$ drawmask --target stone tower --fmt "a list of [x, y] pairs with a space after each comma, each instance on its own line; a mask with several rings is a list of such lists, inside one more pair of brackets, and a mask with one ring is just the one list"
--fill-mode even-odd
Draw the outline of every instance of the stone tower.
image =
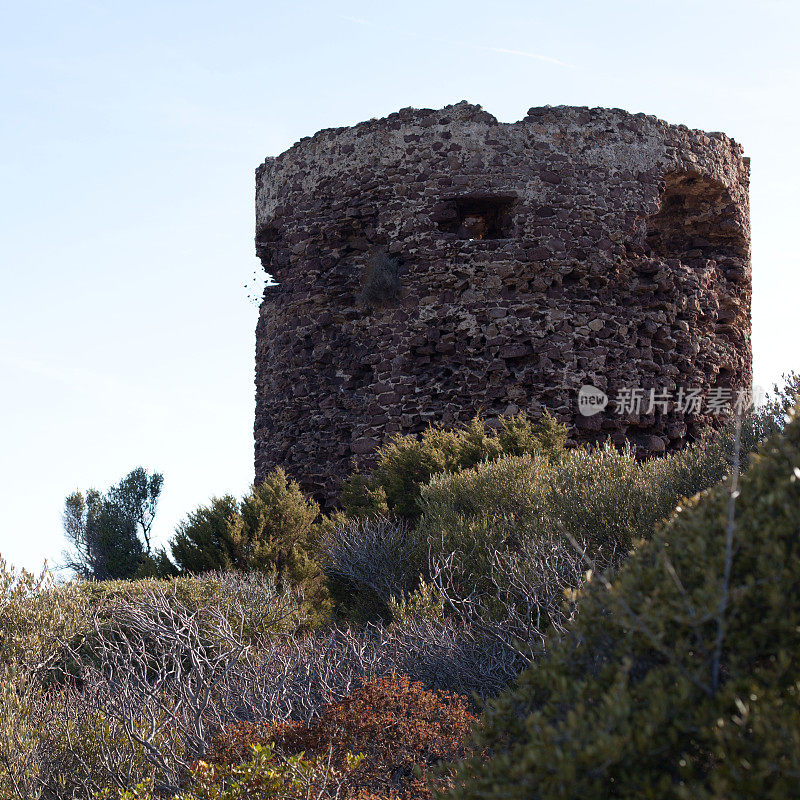
[[[649, 406], [647, 392], [749, 388], [751, 381], [748, 161], [741, 147], [722, 133], [704, 133], [641, 114], [577, 107], [532, 108], [522, 121], [505, 125], [477, 106], [464, 102], [438, 110], [407, 109], [351, 127], [322, 130], [260, 166], [256, 175], [256, 252], [276, 284], [266, 287], [256, 332], [255, 480], [279, 464], [319, 498], [330, 501], [353, 462], [369, 466], [371, 452], [394, 434], [418, 432], [431, 422], [455, 425], [481, 411], [489, 421], [521, 409], [535, 417], [546, 407], [568, 424], [576, 441], [629, 438], [643, 455], [680, 447], [716, 420], [706, 407]], [[591, 384], [611, 398], [603, 412], [587, 416], [578, 411], [578, 389]], [[616, 399], [633, 386], [644, 390], [643, 407], [623, 409]]]

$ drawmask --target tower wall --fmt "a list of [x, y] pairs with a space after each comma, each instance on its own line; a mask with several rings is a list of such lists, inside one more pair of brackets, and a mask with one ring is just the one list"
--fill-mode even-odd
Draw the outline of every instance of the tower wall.
[[[264, 163], [256, 173], [257, 252], [276, 285], [265, 288], [256, 337], [255, 480], [279, 464], [321, 499], [331, 500], [354, 463], [369, 467], [372, 452], [394, 434], [420, 432], [431, 421], [453, 426], [480, 411], [490, 421], [522, 409], [536, 417], [546, 407], [568, 424], [575, 441], [629, 438], [644, 455], [680, 447], [716, 420], [706, 410], [683, 412], [676, 409], [620, 413], [614, 400], [624, 387], [665, 390], [751, 386], [748, 161], [739, 145], [720, 132], [709, 134], [619, 110], [560, 107], [532, 108], [521, 122], [503, 124], [476, 105], [462, 103], [439, 110], [407, 110], [351, 127], [323, 130]], [[587, 383], [605, 391], [612, 400], [603, 412], [589, 417], [578, 412], [578, 388]]]

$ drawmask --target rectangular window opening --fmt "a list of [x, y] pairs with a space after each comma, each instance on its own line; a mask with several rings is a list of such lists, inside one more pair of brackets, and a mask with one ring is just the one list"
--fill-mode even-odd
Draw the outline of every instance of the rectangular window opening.
[[504, 239], [512, 238], [512, 208], [516, 198], [512, 197], [469, 196], [443, 200], [434, 211], [433, 217], [440, 231], [455, 235], [458, 239], [475, 240]]

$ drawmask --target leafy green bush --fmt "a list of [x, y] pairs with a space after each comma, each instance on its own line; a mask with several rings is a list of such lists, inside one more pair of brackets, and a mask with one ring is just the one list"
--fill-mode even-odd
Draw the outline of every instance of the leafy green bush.
[[[733, 452], [733, 423], [679, 452], [639, 461], [631, 447], [615, 448], [609, 443], [596, 447], [556, 451], [560, 457], [533, 455], [500, 458], [460, 472], [436, 475], [422, 488], [419, 506], [423, 515], [411, 538], [410, 547], [418, 551], [428, 549], [437, 540], [442, 553], [457, 549], [479, 552], [486, 542], [498, 547], [502, 542], [513, 544], [520, 531], [538, 530], [542, 537], [557, 537], [565, 532], [595, 552], [602, 550], [623, 555], [637, 539], [650, 538], [659, 524], [669, 516], [680, 500], [717, 484], [729, 470]], [[783, 412], [772, 409], [745, 419], [739, 436], [743, 461], [765, 435], [775, 432], [783, 426]], [[470, 573], [486, 573], [486, 565], [472, 564]]]
[[564, 452], [568, 434], [567, 427], [559, 423], [546, 409], [536, 425], [532, 425], [525, 414], [521, 413], [511, 417], [503, 417], [498, 435], [498, 440], [503, 453], [508, 455], [541, 454], [546, 456], [553, 460], [557, 460]]
[[179, 571], [194, 574], [217, 570], [230, 570], [241, 566], [242, 562], [239, 552], [239, 543], [237, 536], [240, 526], [239, 504], [233, 496], [227, 495], [220, 498], [213, 498], [208, 506], [202, 506], [189, 513], [186, 519], [180, 523], [170, 543], [171, 555]]
[[[496, 460], [504, 456], [540, 456], [556, 464], [571, 452], [565, 448], [568, 430], [546, 410], [534, 425], [523, 412], [512, 417], [501, 417], [498, 430], [490, 429], [479, 415], [467, 425], [452, 431], [433, 424], [419, 437], [412, 435], [398, 435], [377, 452], [377, 465], [369, 477], [356, 472], [344, 483], [341, 499], [342, 508], [349, 517], [398, 515], [415, 521], [420, 515], [419, 502], [422, 488], [436, 476], [473, 468], [484, 462]], [[652, 467], [653, 478], [682, 482], [686, 494], [712, 485], [723, 474], [732, 449], [731, 424], [687, 448], [682, 457], [682, 462]], [[743, 451], [749, 452], [762, 440], [783, 428], [785, 412], [793, 405], [800, 391], [800, 376], [790, 371], [782, 386], [775, 385], [764, 406], [746, 417], [742, 430]], [[651, 459], [657, 465], [664, 459]]]
[[643, 462], [636, 459], [631, 449], [618, 450], [609, 445], [592, 450], [576, 449], [567, 452], [556, 462], [540, 456], [507, 457], [458, 473], [435, 476], [422, 491], [422, 518], [410, 536], [409, 548], [415, 552], [431, 550], [442, 555], [457, 551], [467, 560], [460, 566], [466, 586], [460, 587], [463, 593], [489, 575], [494, 552], [512, 550], [533, 535], [543, 540], [564, 540], [564, 531], [589, 548], [595, 556], [602, 552], [608, 559], [624, 556], [636, 539], [651, 536], [657, 524], [669, 515], [681, 498], [721, 478], [721, 469], [701, 477], [693, 464], [699, 450]]
[[474, 760], [462, 767], [456, 798], [715, 798], [793, 798], [800, 794], [800, 472], [800, 419], [794, 417], [783, 433], [765, 442], [742, 478], [739, 492], [731, 492], [727, 481], [685, 502], [651, 541], [642, 544], [614, 577], [595, 576], [579, 594], [580, 613], [564, 640], [552, 642], [550, 655], [522, 674], [514, 690], [491, 703], [476, 744], [495, 753], [487, 764]]
[[320, 531], [318, 523], [319, 507], [314, 500], [305, 497], [296, 482], [288, 478], [281, 468], [269, 473], [263, 483], [255, 487], [239, 503], [231, 496], [213, 499], [209, 506], [199, 508], [180, 524], [170, 544], [173, 559], [180, 572], [196, 574], [216, 570], [261, 571], [275, 573], [279, 591], [285, 585], [302, 588], [308, 606], [318, 621], [325, 619], [330, 611], [330, 602], [322, 573], [312, 557]]
[[389, 516], [388, 502], [384, 488], [374, 480], [356, 470], [343, 484], [340, 497], [340, 502], [347, 516], [352, 519], [361, 519], [372, 516]]
[[310, 553], [316, 543], [317, 531], [314, 523], [320, 513], [318, 504], [312, 499], [305, 497], [296, 482], [287, 478], [282, 469], [275, 469], [241, 501], [240, 507], [241, 521], [240, 554], [247, 568], [265, 571], [275, 570], [279, 581], [285, 580], [294, 585], [307, 585], [319, 577], [319, 571], [311, 558]]
[[557, 460], [564, 451], [567, 429], [546, 412], [535, 426], [523, 414], [501, 419], [499, 431], [490, 430], [479, 415], [467, 425], [454, 431], [433, 424], [418, 438], [412, 435], [399, 435], [378, 451], [378, 463], [370, 478], [355, 474], [345, 485], [341, 499], [345, 512], [352, 517], [393, 514], [414, 520], [421, 514], [418, 506], [421, 489], [433, 476], [471, 468], [485, 461], [492, 461], [506, 454], [539, 454]]

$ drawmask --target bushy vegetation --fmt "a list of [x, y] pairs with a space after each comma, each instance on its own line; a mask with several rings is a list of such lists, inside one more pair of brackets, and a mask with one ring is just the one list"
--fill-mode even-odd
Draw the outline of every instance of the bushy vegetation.
[[[256, 725], [244, 723], [228, 728], [220, 735], [208, 757], [209, 762], [226, 765], [243, 760], [253, 743], [271, 747], [275, 753], [286, 755], [299, 753], [327, 759], [335, 769], [347, 774], [339, 789], [343, 798], [357, 798], [397, 796], [407, 798], [431, 798], [431, 782], [443, 786], [446, 778], [433, 769], [442, 762], [451, 762], [464, 756], [472, 729], [478, 719], [469, 711], [467, 698], [451, 693], [430, 691], [421, 683], [412, 681], [407, 677], [392, 674], [366, 683], [350, 696], [329, 705], [311, 722], [290, 722], [274, 725]], [[349, 769], [354, 753], [361, 757], [354, 769]]]
[[650, 541], [641, 543], [616, 575], [595, 577], [579, 592], [580, 613], [565, 638], [552, 642], [548, 656], [521, 675], [515, 688], [490, 706], [477, 742], [494, 751], [489, 763], [474, 761], [462, 770], [457, 798], [626, 798], [665, 797], [708, 798], [797, 797], [800, 787], [800, 540], [800, 420], [795, 416], [784, 432], [765, 443], [738, 487], [732, 478], [683, 503], [666, 526]]
[[605, 549], [626, 552], [636, 539], [650, 536], [659, 522], [669, 516], [679, 499], [716, 484], [728, 470], [728, 454], [707, 443], [656, 459], [639, 461], [631, 448], [618, 449], [608, 444], [594, 449], [577, 448], [564, 452], [559, 460], [527, 455], [486, 462], [469, 471], [435, 476], [421, 492], [421, 522], [414, 530], [418, 548], [436, 536], [442, 537], [444, 551], [471, 550], [488, 543], [494, 548], [506, 541], [508, 548], [531, 528], [544, 538], [566, 532], [585, 543], [593, 553]]
[[224, 570], [269, 572], [275, 575], [279, 589], [285, 585], [303, 589], [308, 614], [319, 622], [328, 615], [330, 604], [323, 574], [312, 555], [322, 528], [318, 521], [320, 514], [319, 505], [313, 500], [304, 496], [296, 482], [288, 478], [282, 469], [276, 469], [259, 485], [254, 487], [240, 502], [229, 496], [213, 499], [210, 504], [199, 508], [180, 524], [170, 544], [172, 560], [176, 572], [184, 574], [200, 574], [204, 572]]
[[274, 576], [262, 573], [210, 575], [192, 579], [152, 580], [106, 586], [77, 582], [62, 584], [5, 569], [0, 584], [3, 634], [0, 671], [0, 796], [23, 798], [89, 798], [102, 790], [121, 797], [174, 797], [190, 787], [197, 797], [238, 797], [233, 784], [273, 786], [269, 781], [314, 773], [314, 781], [330, 776], [316, 757], [292, 762], [289, 774], [262, 751], [245, 760], [209, 770], [202, 766], [215, 740], [231, 726], [242, 722], [311, 724], [325, 709], [371, 681], [390, 674], [407, 675], [431, 688], [494, 693], [519, 669], [488, 641], [447, 620], [409, 619], [404, 625], [303, 629], [297, 625], [298, 607], [292, 594], [277, 591]]
[[[732, 425], [677, 453], [642, 461], [630, 447], [565, 448], [567, 430], [547, 414], [534, 426], [523, 414], [504, 420], [498, 432], [488, 430], [481, 418], [454, 432], [431, 426], [421, 437], [398, 437], [380, 451], [372, 478], [357, 473], [345, 488], [344, 505], [351, 519], [330, 527], [320, 542], [318, 559], [325, 569], [338, 612], [356, 620], [390, 618], [391, 603], [433, 581], [447, 594], [449, 611], [491, 618], [518, 634], [522, 618], [511, 624], [511, 609], [527, 608], [526, 641], [542, 639], [554, 624], [557, 630], [575, 609], [562, 606], [563, 590], [579, 587], [583, 571], [574, 564], [572, 539], [582, 544], [599, 564], [609, 567], [625, 557], [636, 539], [649, 538], [682, 498], [711, 487], [729, 473], [733, 451]], [[743, 463], [757, 442], [780, 428], [787, 396], [779, 394], [762, 413], [748, 416], [739, 434]]]
[[[326, 758], [308, 756], [301, 752], [288, 757], [277, 757], [273, 746], [249, 745], [249, 755], [238, 763], [211, 763], [200, 761], [193, 765], [187, 777], [186, 788], [174, 796], [174, 800], [244, 800], [248, 798], [279, 798], [287, 800], [307, 800], [312, 797], [323, 799], [339, 797], [342, 784], [347, 777], [361, 762], [362, 758], [348, 754], [342, 767], [335, 767]], [[132, 789], [114, 790], [106, 788], [95, 794], [97, 800], [157, 800], [161, 795], [153, 792], [153, 781], [145, 780]]]
[[227, 702], [243, 703], [234, 668], [245, 663], [255, 641], [295, 629], [299, 611], [293, 596], [276, 591], [273, 577], [222, 575], [180, 581], [143, 581], [102, 585], [76, 581], [59, 584], [47, 573], [36, 576], [1, 566], [0, 580], [0, 796], [27, 798], [87, 798], [110, 782], [123, 789], [145, 780], [157, 781], [161, 787], [173, 785], [193, 754], [200, 754]]
[[[271, 724], [238, 723], [221, 730], [206, 758], [195, 763], [187, 775], [186, 785], [175, 800], [238, 800], [242, 798], [307, 798], [353, 800], [377, 800], [393, 798], [408, 800], [430, 800], [435, 790], [448, 786], [450, 770], [439, 770], [439, 764], [461, 758], [468, 750], [470, 733], [476, 719], [468, 710], [465, 697], [432, 691], [402, 676], [391, 675], [366, 683], [351, 696], [325, 707], [314, 721]], [[98, 796], [104, 800], [153, 800], [152, 781], [144, 781], [135, 790], [121, 791], [103, 790]]]
[[433, 425], [428, 427], [420, 437], [399, 435], [377, 452], [377, 466], [368, 478], [357, 472], [346, 484], [342, 494], [342, 504], [346, 514], [352, 517], [388, 513], [412, 520], [420, 516], [419, 500], [422, 488], [435, 475], [469, 469], [485, 461], [493, 461], [504, 455], [536, 454], [557, 460], [563, 452], [567, 436], [567, 429], [546, 412], [535, 426], [524, 414], [501, 420], [499, 430], [490, 429], [479, 415], [466, 426], [452, 430]]
[[[329, 518], [279, 469], [241, 499], [222, 496], [188, 515], [165, 550], [138, 559], [137, 579], [96, 580], [101, 572], [63, 583], [0, 566], [0, 796], [44, 800], [68, 798], [219, 800], [260, 797], [416, 800], [448, 787], [454, 797], [676, 797], [795, 796], [798, 771], [797, 589], [800, 465], [796, 420], [780, 435], [799, 380], [790, 376], [788, 390], [771, 398], [764, 410], [678, 453], [640, 462], [628, 448], [566, 448], [566, 430], [548, 415], [534, 424], [521, 414], [492, 428], [479, 418], [454, 432], [431, 426], [421, 437], [397, 437], [379, 452], [374, 472], [354, 475], [343, 489], [341, 510]], [[146, 474], [92, 498], [74, 502], [74, 531], [97, 530], [104, 502], [126, 518], [121, 546], [134, 534], [145, 554], [154, 510]], [[738, 467], [745, 471], [740, 494], [731, 499], [730, 482]], [[458, 773], [433, 765], [467, 756]], [[766, 436], [773, 437], [758, 456], [749, 455]], [[130, 504], [116, 489], [129, 488]]]

